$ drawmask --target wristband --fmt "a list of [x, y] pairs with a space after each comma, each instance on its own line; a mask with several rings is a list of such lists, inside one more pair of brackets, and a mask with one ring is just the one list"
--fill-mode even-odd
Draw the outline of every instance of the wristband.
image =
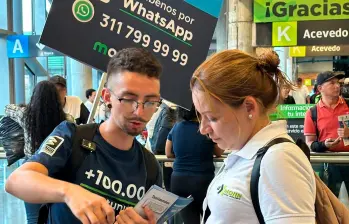
[[312, 141], [311, 147], [310, 147], [313, 152], [324, 152], [329, 149], [326, 147], [325, 142], [314, 141], [313, 143]]

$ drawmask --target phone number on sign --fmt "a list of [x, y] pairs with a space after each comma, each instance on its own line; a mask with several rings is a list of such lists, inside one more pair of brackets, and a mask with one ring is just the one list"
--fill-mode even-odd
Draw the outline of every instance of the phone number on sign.
[[107, 28], [111, 31], [118, 33], [116, 34], [121, 34], [123, 30], [128, 30], [124, 38], [131, 39], [136, 43], [141, 45], [146, 48], [150, 47], [156, 53], [160, 54], [164, 57], [170, 56], [173, 62], [178, 63], [182, 66], [185, 66], [188, 62], [188, 55], [179, 51], [180, 50], [174, 49], [172, 50], [169, 45], [163, 43], [159, 40], [152, 40], [150, 36], [141, 32], [141, 31], [134, 28], [132, 26], [126, 25], [122, 22], [117, 22], [116, 19], [110, 17], [109, 15], [103, 14], [103, 20], [100, 24], [102, 28]]

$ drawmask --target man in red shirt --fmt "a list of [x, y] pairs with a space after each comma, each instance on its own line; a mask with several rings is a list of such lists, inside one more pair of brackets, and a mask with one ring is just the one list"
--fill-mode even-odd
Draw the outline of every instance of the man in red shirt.
[[[341, 152], [345, 151], [349, 152], [349, 146], [344, 146], [343, 138], [349, 137], [349, 128], [344, 125], [344, 128], [341, 128], [338, 121], [338, 116], [349, 114], [349, 108], [345, 100], [340, 95], [340, 87], [339, 80], [345, 77], [342, 75], [337, 75], [332, 72], [323, 72], [318, 75], [317, 78], [318, 89], [321, 94], [321, 98], [316, 106], [317, 116], [316, 125], [311, 118], [311, 112], [309, 109], [306, 113], [304, 123], [304, 133], [307, 143], [313, 152], [321, 152], [330, 151]], [[331, 166], [331, 170], [328, 184], [331, 190], [338, 196], [341, 182], [344, 180], [349, 188], [349, 169], [345, 167]], [[334, 175], [338, 175], [342, 178], [336, 177], [335, 179]]]

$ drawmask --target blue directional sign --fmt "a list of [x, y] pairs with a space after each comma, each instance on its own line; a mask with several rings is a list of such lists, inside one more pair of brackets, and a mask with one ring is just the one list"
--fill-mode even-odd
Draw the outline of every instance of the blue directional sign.
[[22, 35], [16, 35], [12, 36], [8, 36], [7, 39], [7, 53], [9, 58], [22, 58], [29, 57], [29, 40], [28, 36]]
[[11, 35], [7, 37], [7, 52], [8, 58], [18, 58], [39, 57], [59, 56], [63, 56], [63, 54], [59, 52], [40, 43], [39, 42], [40, 36], [38, 35]]

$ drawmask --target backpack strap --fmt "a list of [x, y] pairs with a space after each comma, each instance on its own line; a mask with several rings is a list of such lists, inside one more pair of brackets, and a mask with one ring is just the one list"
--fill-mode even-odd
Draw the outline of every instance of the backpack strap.
[[319, 137], [319, 132], [317, 124], [317, 105], [316, 105], [310, 108], [311, 115], [311, 118], [315, 126], [316, 132], [316, 136]]
[[[85, 159], [88, 154], [89, 150], [85, 149], [82, 145], [84, 140], [88, 140], [87, 141], [93, 143], [93, 138], [98, 128], [98, 124], [94, 123], [90, 124], [82, 125], [76, 125], [76, 130], [73, 136], [72, 151], [70, 156], [63, 170], [56, 175], [55, 178], [66, 181], [70, 182], [75, 179], [77, 171], [78, 171]], [[49, 216], [49, 212], [51, 204], [43, 204], [39, 211], [38, 224], [46, 224], [48, 220]]]
[[158, 176], [160, 168], [159, 170], [159, 167], [158, 162], [153, 154], [144, 147], [142, 145], [142, 151], [146, 169], [146, 184], [145, 189], [147, 192], [149, 188], [153, 185], [157, 183]]
[[348, 107], [349, 107], [349, 98], [344, 98], [343, 96], [343, 98], [345, 101]]
[[63, 170], [58, 175], [58, 179], [70, 182], [74, 180], [76, 177], [77, 172], [81, 166], [85, 159], [88, 154], [94, 150], [88, 148], [83, 146], [84, 140], [92, 144], [93, 143], [93, 139], [97, 130], [98, 126], [98, 124], [94, 123], [89, 123], [91, 124], [81, 125], [77, 125], [76, 128], [75, 134], [73, 135], [72, 150], [71, 154]]
[[261, 162], [265, 154], [270, 147], [276, 144], [279, 144], [285, 142], [289, 142], [293, 143], [292, 141], [286, 138], [276, 138], [270, 142], [265, 146], [262, 148], [258, 150], [256, 159], [252, 170], [250, 186], [250, 192], [253, 206], [257, 216], [260, 224], [265, 224], [264, 218], [260, 208], [259, 199], [258, 188], [259, 184], [260, 172], [260, 168]]

